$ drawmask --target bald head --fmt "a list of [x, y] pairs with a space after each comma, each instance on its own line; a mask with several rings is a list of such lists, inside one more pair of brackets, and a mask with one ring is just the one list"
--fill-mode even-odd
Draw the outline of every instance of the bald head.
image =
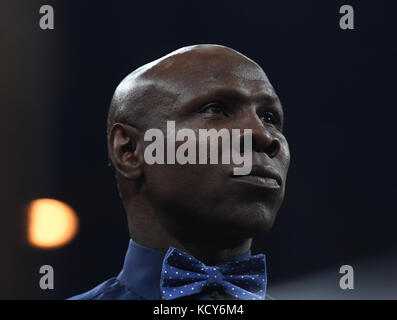
[[150, 127], [158, 127], [162, 125], [154, 122], [153, 113], [167, 115], [175, 102], [181, 99], [190, 99], [188, 89], [197, 86], [204, 86], [209, 83], [221, 82], [225, 74], [234, 74], [237, 87], [240, 80], [256, 80], [268, 82], [269, 95], [275, 95], [265, 74], [258, 64], [240, 53], [230, 48], [218, 45], [210, 45], [206, 44], [183, 47], [137, 69], [123, 79], [116, 89], [112, 99], [108, 116], [107, 128], [109, 132], [115, 122], [125, 122], [139, 129], [145, 130]]

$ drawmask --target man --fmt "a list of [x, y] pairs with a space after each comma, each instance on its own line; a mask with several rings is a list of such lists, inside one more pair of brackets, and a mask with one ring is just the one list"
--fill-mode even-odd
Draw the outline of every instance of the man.
[[[117, 277], [109, 279], [95, 288], [71, 299], [264, 299], [266, 295], [266, 272], [265, 257], [261, 254], [252, 256], [250, 250], [253, 237], [269, 230], [273, 224], [284, 197], [287, 173], [290, 161], [289, 147], [283, 133], [283, 110], [279, 99], [263, 70], [253, 61], [232, 49], [217, 45], [197, 45], [179, 49], [134, 71], [119, 84], [112, 99], [108, 119], [108, 147], [109, 157], [116, 176], [120, 193], [127, 215], [131, 239], [122, 271]], [[252, 168], [247, 175], [233, 175], [234, 164], [179, 164], [148, 164], [145, 160], [145, 149], [152, 143], [145, 138], [145, 132], [155, 127], [166, 133], [168, 121], [174, 121], [177, 130], [187, 128], [196, 133], [202, 129], [251, 130]], [[182, 145], [183, 141], [176, 141], [175, 149]], [[169, 149], [171, 145], [167, 139], [165, 146]], [[243, 145], [244, 133], [239, 137]]]

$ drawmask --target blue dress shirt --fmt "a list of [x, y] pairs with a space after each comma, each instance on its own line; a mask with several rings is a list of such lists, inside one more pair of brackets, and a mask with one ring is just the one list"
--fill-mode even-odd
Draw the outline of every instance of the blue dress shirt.
[[[117, 277], [110, 278], [89, 291], [70, 298], [68, 300], [161, 300], [160, 289], [160, 279], [163, 261], [165, 254], [161, 252], [144, 246], [137, 243], [130, 239], [129, 246], [125, 258], [123, 268]], [[193, 300], [221, 300], [226, 298], [220, 292], [216, 291], [209, 292], [207, 291], [199, 294], [186, 297], [186, 299]], [[242, 260], [251, 256], [251, 251], [249, 251], [233, 259], [234, 260]]]

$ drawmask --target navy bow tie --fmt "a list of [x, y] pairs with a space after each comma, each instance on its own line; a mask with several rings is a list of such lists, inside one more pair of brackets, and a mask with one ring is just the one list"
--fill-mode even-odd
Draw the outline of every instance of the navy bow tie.
[[232, 261], [216, 266], [207, 266], [200, 261], [180, 250], [170, 247], [165, 256], [163, 261], [160, 285], [162, 299], [167, 300], [175, 299], [199, 293], [207, 288], [220, 290], [229, 295], [231, 299], [254, 300], [261, 300], [265, 299], [267, 281], [266, 272], [266, 263], [264, 254], [259, 254], [240, 261]]

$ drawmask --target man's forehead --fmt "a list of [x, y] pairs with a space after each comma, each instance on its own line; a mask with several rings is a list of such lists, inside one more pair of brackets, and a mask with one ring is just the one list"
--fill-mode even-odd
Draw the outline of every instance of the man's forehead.
[[147, 93], [151, 96], [166, 96], [172, 100], [182, 100], [189, 99], [204, 92], [214, 91], [227, 88], [238, 91], [246, 95], [261, 94], [277, 99], [277, 96], [265, 73], [258, 64], [235, 50], [226, 47], [215, 45], [198, 45], [179, 49], [137, 69], [124, 79], [116, 91], [119, 97], [145, 96]]

